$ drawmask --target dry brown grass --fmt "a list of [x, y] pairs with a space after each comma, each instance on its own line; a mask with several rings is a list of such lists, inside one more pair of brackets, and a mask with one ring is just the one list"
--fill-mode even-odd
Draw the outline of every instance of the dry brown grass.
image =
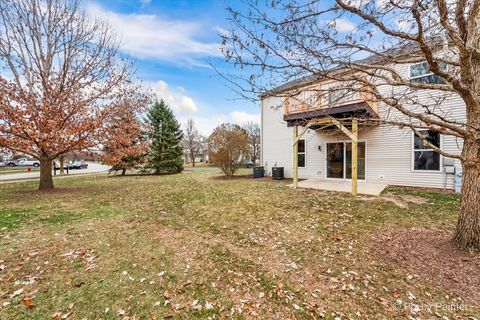
[[[394, 230], [416, 227], [448, 229], [453, 225], [458, 205], [458, 196], [393, 189], [388, 196], [412, 200], [412, 196], [428, 200], [424, 203], [409, 202], [408, 208], [399, 208], [392, 202], [382, 199], [363, 201], [344, 194], [289, 189], [285, 182], [244, 179], [211, 179], [215, 172], [194, 172], [172, 176], [140, 176], [120, 178], [88, 177], [58, 181], [65, 192], [29, 196], [25, 191], [34, 187], [34, 183], [0, 185], [0, 267], [0, 319], [67, 317], [71, 319], [165, 318], [269, 318], [282, 319], [305, 318], [398, 319], [411, 317], [425, 319], [440, 316], [464, 318], [477, 312], [477, 302], [419, 275], [411, 274], [408, 268], [397, 265], [372, 251], [377, 235]], [[446, 309], [427, 310], [426, 306], [459, 305], [467, 307], [465, 311]]]

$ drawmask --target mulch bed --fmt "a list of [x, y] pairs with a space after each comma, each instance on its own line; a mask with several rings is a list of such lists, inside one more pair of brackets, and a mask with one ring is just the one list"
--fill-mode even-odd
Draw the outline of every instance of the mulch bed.
[[375, 239], [373, 245], [373, 249], [380, 257], [405, 269], [410, 273], [421, 277], [429, 281], [442, 288], [446, 291], [468, 299], [480, 306], [480, 255], [461, 250], [451, 245], [449, 241], [452, 235], [451, 231], [443, 230], [411, 229], [413, 230], [402, 230], [382, 235]]

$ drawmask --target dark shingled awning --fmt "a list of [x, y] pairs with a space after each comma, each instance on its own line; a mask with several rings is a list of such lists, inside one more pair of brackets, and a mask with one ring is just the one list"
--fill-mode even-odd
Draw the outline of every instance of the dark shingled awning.
[[336, 107], [324, 108], [316, 110], [289, 114], [282, 116], [287, 123], [287, 127], [298, 126], [303, 126], [307, 124], [309, 120], [316, 118], [320, 118], [326, 116], [330, 116], [339, 119], [345, 119], [354, 117], [359, 119], [374, 118], [379, 118], [378, 114], [369, 106], [367, 102], [359, 102], [361, 103], [356, 103], [344, 105]]

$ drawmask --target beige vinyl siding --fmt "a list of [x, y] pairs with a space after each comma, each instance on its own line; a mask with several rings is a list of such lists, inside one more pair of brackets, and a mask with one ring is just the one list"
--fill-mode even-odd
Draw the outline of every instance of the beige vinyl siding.
[[[436, 172], [413, 171], [413, 132], [407, 128], [401, 129], [394, 126], [378, 126], [360, 130], [359, 135], [360, 140], [366, 141], [366, 180], [373, 182], [383, 182], [394, 185], [441, 188], [453, 188], [454, 182], [454, 175], [445, 175], [444, 171]], [[282, 98], [269, 97], [262, 101], [262, 164], [267, 168], [267, 174], [271, 174], [271, 167], [275, 165], [284, 167], [286, 177], [292, 177], [292, 155], [293, 129], [288, 127], [283, 118]], [[304, 137], [306, 141], [306, 168], [299, 168], [299, 178], [326, 178], [326, 142], [349, 141], [343, 133], [335, 136], [322, 134], [310, 129]], [[452, 95], [442, 102], [440, 109], [444, 116], [461, 122], [465, 121], [465, 107], [462, 100], [458, 96]], [[457, 154], [461, 152], [462, 140], [451, 136], [441, 136], [441, 146], [445, 151]], [[398, 112], [380, 104], [379, 111], [381, 116], [389, 115], [389, 119], [406, 119]], [[433, 93], [422, 90], [417, 90], [416, 95], [424, 103], [443, 93]], [[381, 90], [392, 90], [384, 86]], [[441, 159], [441, 169], [443, 170], [443, 159]], [[408, 72], [408, 68], [404, 66], [404, 72]], [[461, 166], [457, 160], [456, 165]], [[300, 132], [304, 129], [299, 127]]]

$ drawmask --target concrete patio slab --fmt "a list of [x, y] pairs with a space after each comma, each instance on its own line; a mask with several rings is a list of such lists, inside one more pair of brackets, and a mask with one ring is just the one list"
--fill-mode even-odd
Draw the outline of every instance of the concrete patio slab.
[[[340, 180], [316, 179], [307, 179], [299, 181], [298, 186], [300, 188], [313, 189], [331, 191], [346, 192], [350, 193], [352, 188], [351, 181]], [[358, 181], [358, 193], [361, 194], [379, 196], [382, 191], [387, 187], [387, 184]]]

